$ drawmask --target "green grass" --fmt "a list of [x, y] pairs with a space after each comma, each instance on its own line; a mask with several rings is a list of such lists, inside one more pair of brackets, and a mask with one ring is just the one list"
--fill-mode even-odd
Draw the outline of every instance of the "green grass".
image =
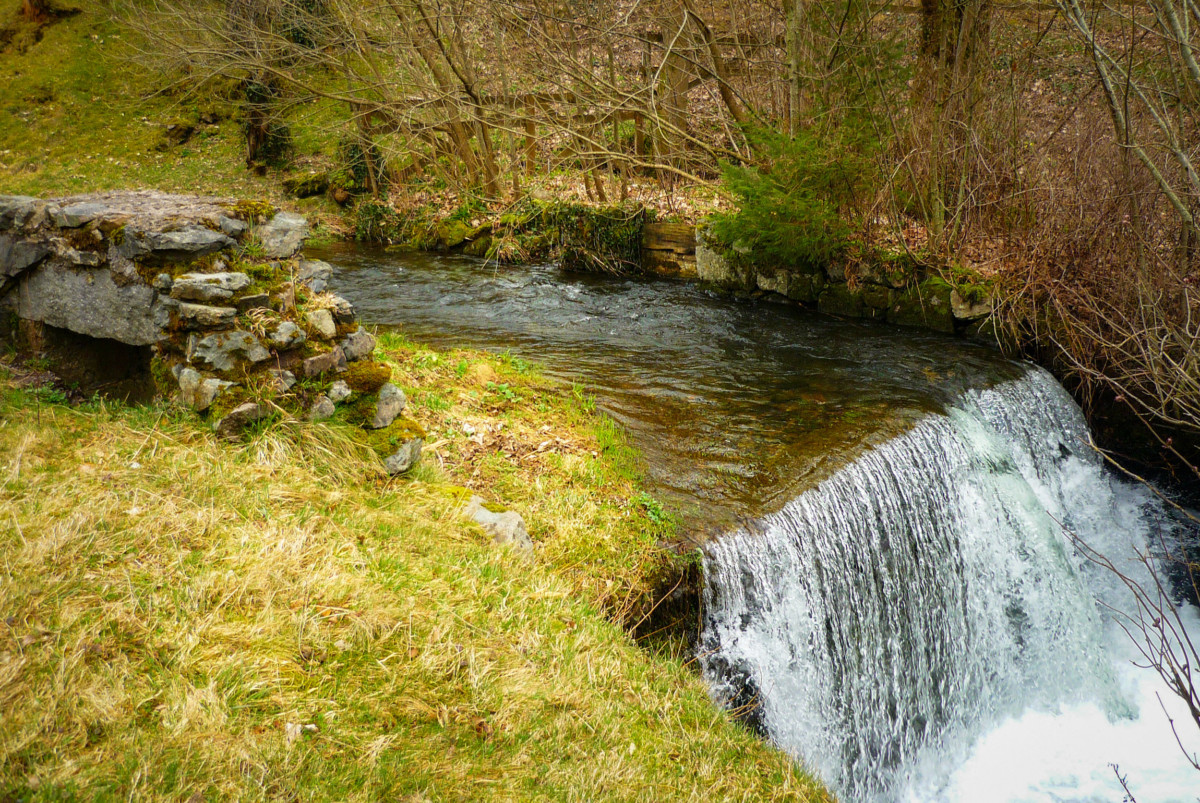
[[[95, 0], [80, 1], [81, 12], [45, 27], [41, 41], [20, 52], [12, 46], [0, 54], [0, 192], [50, 197], [109, 189], [149, 189], [281, 200], [278, 170], [259, 177], [245, 167], [243, 136], [233, 103], [159, 94], [162, 82], [133, 60], [132, 35], [111, 19], [108, 4]], [[326, 115], [314, 105], [295, 111], [296, 151], [300, 159], [321, 154], [330, 148]], [[215, 116], [217, 123], [199, 126], [187, 143], [164, 150], [159, 147], [167, 124], [180, 119], [196, 123], [203, 112]], [[7, 3], [0, 13], [0, 25], [14, 23], [19, 3]], [[297, 202], [305, 209], [331, 211], [332, 207], [321, 198]]]
[[[433, 392], [451, 404], [411, 412], [430, 433], [426, 457], [411, 477], [388, 480], [343, 427], [278, 422], [240, 444], [224, 444], [190, 414], [170, 407], [126, 408], [95, 402], [73, 408], [14, 386], [0, 373], [0, 634], [0, 800], [216, 800], [820, 800], [827, 795], [796, 767], [713, 706], [686, 655], [640, 647], [623, 628], [682, 561], [656, 546], [672, 525], [660, 506], [638, 489], [636, 456], [609, 423], [529, 370], [478, 353], [437, 354], [397, 336], [381, 337], [398, 382], [410, 393]], [[538, 550], [532, 560], [493, 545], [463, 514], [465, 487], [524, 515]], [[518, 389], [520, 401], [495, 404], [483, 387], [490, 380]], [[482, 438], [448, 437], [469, 421]]]

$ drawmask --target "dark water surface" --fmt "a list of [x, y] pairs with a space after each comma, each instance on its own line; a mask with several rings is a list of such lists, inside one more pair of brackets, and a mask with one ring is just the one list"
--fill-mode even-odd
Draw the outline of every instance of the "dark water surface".
[[548, 375], [584, 385], [603, 410], [622, 424], [645, 457], [653, 491], [681, 511], [692, 523], [718, 526], [775, 510], [869, 446], [908, 428], [923, 413], [940, 410], [963, 390], [1017, 377], [1022, 369], [990, 348], [947, 336], [859, 321], [844, 321], [768, 301], [736, 301], [708, 293], [696, 285], [666, 280], [624, 279], [562, 272], [556, 265], [496, 266], [471, 257], [394, 252], [351, 246], [309, 250], [309, 254], [335, 265], [333, 287], [354, 303], [364, 323], [397, 328], [418, 341], [440, 346], [506, 351], [541, 364]]

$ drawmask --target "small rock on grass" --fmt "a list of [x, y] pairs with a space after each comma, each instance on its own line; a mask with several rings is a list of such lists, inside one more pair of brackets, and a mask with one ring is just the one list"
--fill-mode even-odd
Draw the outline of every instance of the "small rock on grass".
[[385, 468], [390, 475], [396, 475], [407, 471], [416, 465], [420, 458], [424, 440], [420, 438], [413, 438], [400, 445], [396, 452], [384, 460]]
[[254, 402], [245, 402], [214, 423], [214, 431], [220, 437], [227, 440], [237, 440], [246, 426], [265, 417], [267, 413], [260, 405]]
[[523, 553], [532, 553], [533, 546], [522, 517], [514, 511], [495, 512], [488, 510], [482, 498], [478, 496], [472, 496], [467, 505], [467, 515], [476, 522], [490, 535], [495, 545], [510, 545]]

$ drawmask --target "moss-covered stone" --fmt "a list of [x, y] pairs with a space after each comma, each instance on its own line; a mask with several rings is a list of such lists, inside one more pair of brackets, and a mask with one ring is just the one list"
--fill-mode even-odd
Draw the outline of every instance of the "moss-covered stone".
[[484, 234], [467, 241], [463, 247], [463, 253], [468, 255], [480, 257], [486, 256], [492, 244], [493, 240], [489, 234]]
[[323, 194], [327, 191], [330, 185], [330, 179], [327, 173], [312, 174], [288, 177], [283, 182], [284, 189], [297, 198], [306, 198]]
[[886, 309], [890, 304], [893, 291], [889, 288], [875, 284], [863, 285], [862, 292], [863, 303], [868, 307], [876, 309]]
[[851, 289], [848, 285], [840, 283], [832, 283], [825, 288], [818, 300], [818, 310], [823, 313], [851, 317], [861, 317], [864, 305], [861, 291]]
[[945, 332], [954, 332], [954, 324], [950, 299], [951, 287], [942, 280], [931, 279], [910, 290], [896, 293], [888, 309], [887, 321], [897, 325], [922, 327]]
[[363, 360], [350, 364], [342, 378], [353, 391], [364, 395], [377, 393], [391, 378], [392, 370], [388, 364]]
[[261, 200], [243, 200], [238, 201], [229, 207], [233, 216], [249, 223], [265, 222], [275, 214], [276, 208], [269, 201]]
[[438, 247], [445, 249], [451, 249], [463, 244], [472, 233], [472, 228], [466, 223], [460, 220], [448, 219], [437, 224], [436, 232]]
[[375, 430], [362, 430], [361, 436], [370, 448], [383, 459], [395, 453], [400, 446], [407, 442], [418, 438], [424, 440], [427, 436], [425, 430], [414, 420], [401, 416], [386, 428]]
[[824, 278], [822, 274], [804, 273], [791, 273], [786, 294], [789, 299], [806, 303], [815, 303], [824, 287]]

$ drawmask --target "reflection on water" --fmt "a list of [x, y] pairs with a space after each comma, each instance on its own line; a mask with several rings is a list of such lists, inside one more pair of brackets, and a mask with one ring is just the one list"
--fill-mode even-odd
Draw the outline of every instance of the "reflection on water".
[[583, 384], [597, 399], [600, 407], [624, 425], [645, 457], [652, 489], [695, 522], [721, 524], [775, 510], [866, 446], [906, 428], [922, 413], [939, 409], [960, 391], [1017, 376], [1021, 370], [989, 348], [945, 336], [856, 321], [841, 321], [772, 302], [735, 302], [686, 283], [568, 274], [553, 265], [496, 267], [478, 259], [341, 246], [309, 252], [337, 267], [332, 285], [355, 304], [363, 322], [399, 328], [417, 340], [440, 346], [505, 350], [542, 364], [547, 374]]

